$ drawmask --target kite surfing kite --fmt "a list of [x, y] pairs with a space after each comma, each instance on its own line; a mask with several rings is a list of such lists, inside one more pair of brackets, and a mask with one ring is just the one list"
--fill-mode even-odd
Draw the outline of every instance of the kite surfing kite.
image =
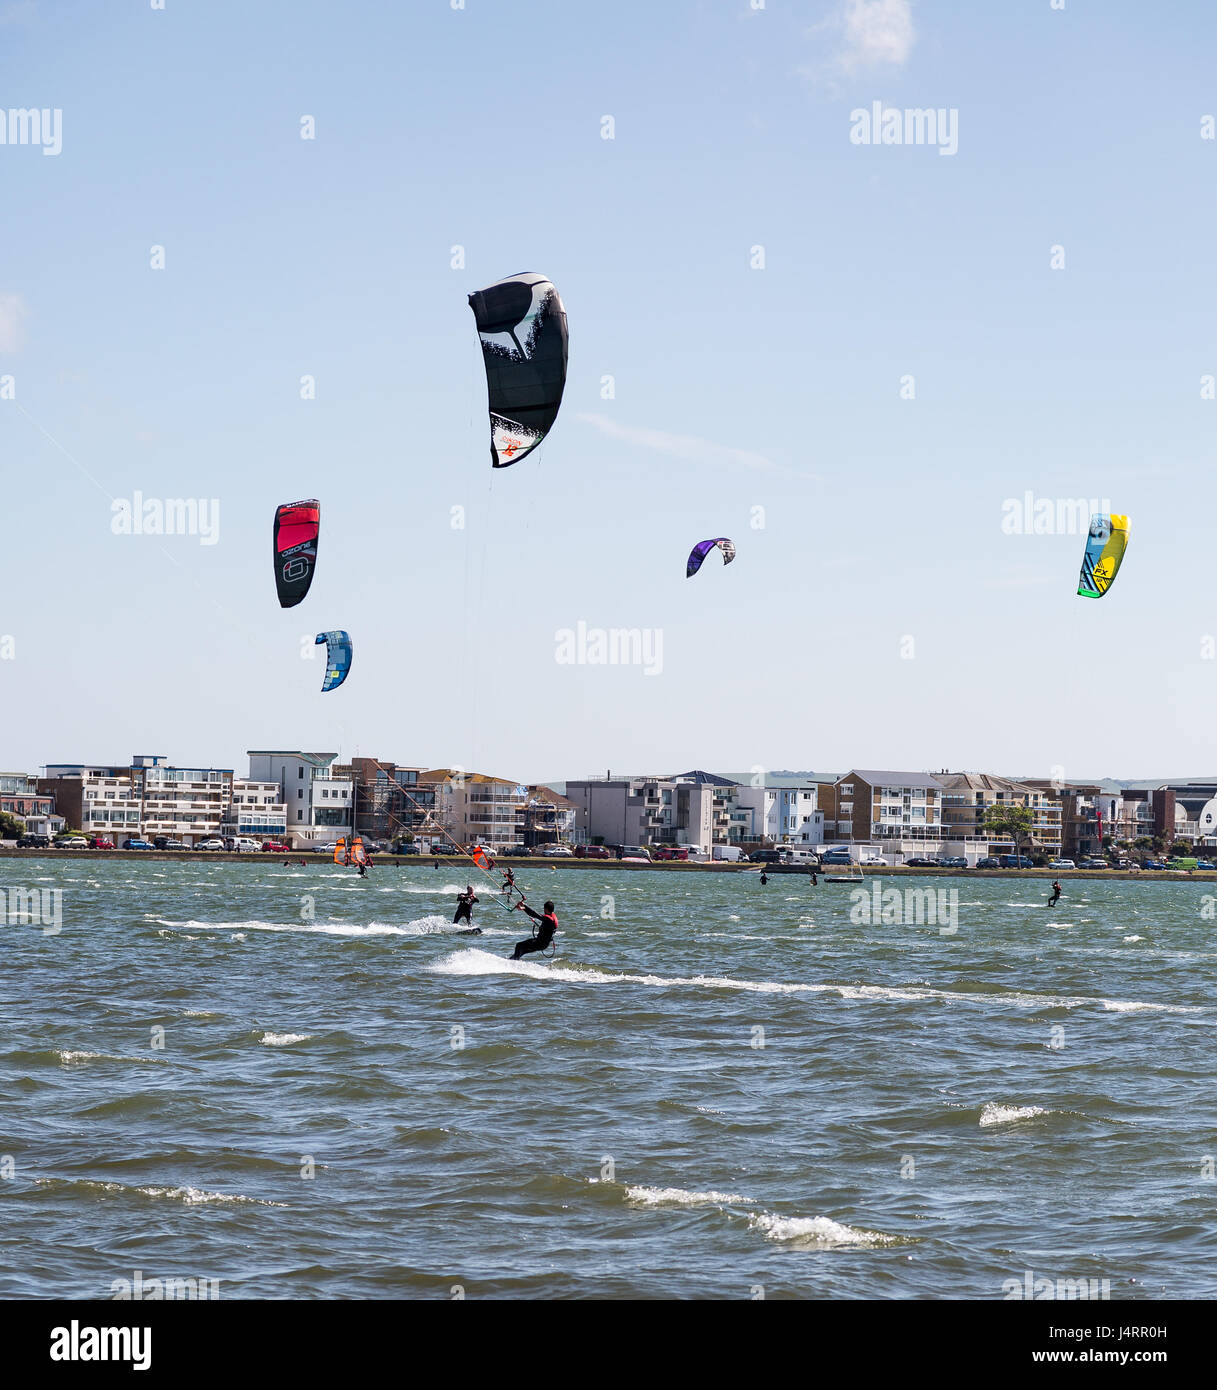
[[732, 562], [736, 553], [734, 544], [729, 538], [721, 537], [720, 538], [704, 540], [695, 545], [687, 561], [686, 578], [691, 577], [698, 572], [707, 555], [716, 547], [722, 551], [724, 566]]
[[1078, 595], [1097, 599], [1103, 597], [1112, 584], [1119, 570], [1128, 543], [1129, 521], [1126, 515], [1107, 514], [1092, 514], [1081, 570]]
[[317, 634], [314, 645], [324, 643], [327, 647], [327, 667], [322, 689], [322, 693], [335, 689], [343, 683], [348, 675], [352, 660], [352, 642], [347, 632], [339, 630]]
[[304, 599], [311, 585], [317, 558], [320, 506], [316, 499], [279, 505], [274, 520], [274, 562], [278, 600], [282, 608], [294, 607]]
[[566, 381], [568, 344], [566, 314], [558, 291], [548, 279], [536, 273], [521, 273], [506, 278], [468, 296], [482, 345], [488, 388], [492, 467], [507, 467], [521, 460], [542, 442], [556, 419]]

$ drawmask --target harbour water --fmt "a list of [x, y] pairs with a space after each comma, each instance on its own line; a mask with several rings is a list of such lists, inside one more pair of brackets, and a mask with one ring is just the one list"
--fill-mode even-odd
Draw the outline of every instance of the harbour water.
[[[553, 897], [563, 929], [554, 961], [504, 959], [529, 925], [479, 892], [480, 938], [451, 935], [459, 867], [376, 867], [366, 880], [329, 863], [72, 861], [63, 855], [0, 865], [9, 918], [0, 935], [0, 1297], [110, 1297], [137, 1275], [224, 1298], [383, 1297], [1004, 1298], [1031, 1280], [1094, 1281], [1114, 1298], [1211, 1298], [1217, 1285], [1217, 1145], [1212, 1090], [1217, 942], [1203, 884], [1072, 880], [1052, 910], [1042, 881], [939, 879], [958, 890], [956, 929], [852, 908], [849, 886], [742, 875], [517, 868], [531, 904]], [[60, 904], [60, 923], [23, 920], [14, 888], [40, 890], [38, 904]]]

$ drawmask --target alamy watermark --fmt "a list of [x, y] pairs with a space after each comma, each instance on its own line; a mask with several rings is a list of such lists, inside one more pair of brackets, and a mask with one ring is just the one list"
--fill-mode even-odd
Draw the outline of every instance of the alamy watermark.
[[111, 531], [116, 535], [198, 536], [200, 545], [213, 545], [219, 540], [220, 499], [146, 499], [138, 489], [130, 499], [115, 499], [111, 505]]
[[575, 629], [565, 628], [555, 631], [555, 660], [557, 664], [588, 665], [624, 665], [641, 666], [646, 677], [661, 674], [663, 665], [663, 629], [639, 628], [611, 628], [590, 627], [580, 619]]
[[1062, 498], [1037, 497], [1028, 489], [1021, 498], [1006, 498], [1002, 504], [1001, 531], [1009, 535], [1088, 535], [1091, 517], [1096, 514], [1108, 514], [1112, 511], [1110, 499]]
[[958, 929], [958, 888], [883, 888], [881, 878], [875, 878], [867, 885], [851, 890], [849, 921], [854, 925], [937, 925], [941, 935], [955, 935]]
[[62, 151], [62, 110], [58, 108], [0, 108], [0, 145], [41, 147], [44, 156], [58, 156]]
[[27, 925], [41, 927], [43, 934], [47, 936], [59, 934], [62, 929], [62, 888], [0, 888], [0, 923], [12, 926]]
[[1110, 1279], [1084, 1278], [1037, 1278], [1033, 1271], [1026, 1271], [1022, 1279], [1013, 1278], [1003, 1281], [1002, 1287], [1005, 1300], [1110, 1300]]
[[958, 148], [958, 110], [954, 108], [908, 108], [885, 107], [883, 101], [875, 100], [869, 108], [856, 108], [850, 112], [850, 141], [856, 145], [935, 145], [942, 156], [955, 156]]
[[114, 1301], [218, 1300], [220, 1296], [220, 1282], [218, 1278], [203, 1277], [145, 1278], [141, 1270], [135, 1269], [132, 1279], [119, 1278], [112, 1281], [110, 1287]]

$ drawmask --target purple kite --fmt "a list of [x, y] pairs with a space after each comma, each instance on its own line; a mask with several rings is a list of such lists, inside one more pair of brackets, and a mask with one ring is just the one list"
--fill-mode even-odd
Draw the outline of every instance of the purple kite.
[[716, 547], [722, 551], [724, 565], [731, 563], [736, 553], [733, 541], [724, 537], [704, 540], [695, 545], [688, 559], [686, 573], [687, 579], [697, 573], [707, 555]]

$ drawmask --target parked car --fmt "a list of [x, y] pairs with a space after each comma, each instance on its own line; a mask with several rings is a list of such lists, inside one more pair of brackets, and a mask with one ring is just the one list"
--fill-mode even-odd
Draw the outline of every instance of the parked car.
[[614, 853], [609, 847], [602, 845], [577, 845], [574, 851], [574, 857], [602, 859], [609, 859], [614, 858]]
[[1142, 863], [1142, 868], [1147, 870], [1162, 871], [1166, 869], [1166, 864], [1160, 861], [1154, 860], [1147, 860]]
[[1107, 860], [1096, 858], [1091, 858], [1080, 861], [1077, 865], [1078, 868], [1085, 870], [1105, 869], [1109, 867]]
[[924, 868], [933, 868], [940, 867], [934, 858], [921, 856], [915, 856], [905, 861], [905, 867]]
[[821, 855], [821, 862], [824, 866], [837, 865], [849, 865], [854, 862], [848, 849], [840, 848], [833, 848]]
[[115, 842], [107, 837], [97, 836], [92, 836], [89, 841], [90, 847], [97, 850], [111, 850], [115, 849]]
[[1000, 865], [1004, 868], [1017, 868], [1032, 867], [1032, 861], [1030, 857], [1023, 855], [1006, 854], [1000, 856]]
[[163, 835], [154, 838], [153, 845], [158, 850], [182, 850], [186, 849], [184, 843], [179, 840]]
[[455, 847], [447, 843], [438, 843], [432, 845], [431, 849], [427, 852], [435, 855], [450, 855], [458, 853]]
[[661, 861], [665, 862], [672, 861], [687, 862], [689, 858], [688, 848], [684, 846], [658, 846], [654, 851], [652, 856], [655, 861]]
[[17, 839], [17, 846], [23, 848], [46, 848], [50, 846], [50, 837], [44, 834], [24, 833]]
[[781, 861], [782, 857], [782, 852], [776, 849], [763, 849], [752, 852], [749, 856], [750, 861], [756, 863], [776, 863]]
[[976, 864], [976, 869], [997, 869], [1001, 867], [999, 859], [991, 856], [979, 859]]
[[412, 841], [402, 841], [394, 844], [392, 848], [392, 852], [399, 855], [420, 855], [421, 851], [417, 843]]
[[337, 842], [330, 842], [313, 846], [313, 852], [317, 853], [333, 855], [337, 849]]
[[286, 844], [280, 841], [272, 840], [263, 841], [261, 848], [263, 852], [282, 853], [290, 853], [290, 847]]
[[154, 847], [151, 843], [143, 839], [137, 838], [129, 838], [123, 842], [122, 848], [125, 850], [152, 850]]
[[1073, 860], [1065, 858], [1055, 858], [1048, 861], [1048, 867], [1054, 869], [1073, 869], [1077, 867]]
[[225, 848], [225, 842], [221, 839], [213, 837], [200, 842], [196, 848], [200, 851], [223, 851]]
[[650, 862], [651, 858], [649, 850], [643, 846], [620, 845], [612, 847], [617, 859], [627, 861], [640, 861]]
[[56, 847], [66, 849], [85, 849], [89, 848], [87, 839], [82, 836], [67, 836], [56, 841]]
[[546, 844], [535, 846], [532, 851], [533, 854], [542, 857], [573, 857], [573, 852], [569, 846], [560, 843], [552, 842]]
[[1207, 860], [1198, 860], [1196, 866], [1196, 870], [1210, 872], [1217, 871], [1217, 865]]
[[[860, 856], [859, 862], [864, 866], [870, 865], [884, 867], [888, 864], [885, 858], [881, 855], [870, 852], [863, 852]], [[959, 861], [963, 863], [966, 865], [966, 861]]]
[[955, 869], [964, 869], [968, 868], [968, 863], [966, 857], [957, 856], [941, 858], [939, 861], [940, 867]]

